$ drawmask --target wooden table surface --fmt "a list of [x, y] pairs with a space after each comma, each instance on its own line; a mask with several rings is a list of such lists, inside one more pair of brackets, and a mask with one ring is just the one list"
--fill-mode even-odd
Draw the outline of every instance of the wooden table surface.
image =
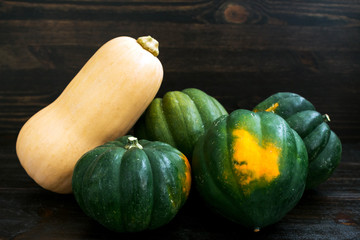
[[[130, 239], [142, 237], [152, 239], [360, 239], [360, 11], [360, 1], [350, 0], [309, 0], [195, 1], [185, 0], [167, 1], [163, 0], [155, 1], [120, 0], [106, 1], [63, 0], [9, 1], [0, 0], [0, 239]], [[164, 80], [157, 96], [163, 96], [164, 92], [192, 87], [198, 88], [217, 98], [229, 112], [239, 108], [252, 109], [257, 103], [276, 92], [285, 91], [298, 93], [312, 102], [320, 113], [328, 113], [331, 118], [330, 126], [339, 136], [343, 144], [343, 156], [339, 167], [328, 181], [314, 190], [306, 191], [298, 205], [279, 222], [255, 234], [216, 215], [203, 204], [194, 191], [175, 219], [160, 229], [133, 234], [119, 234], [107, 230], [85, 215], [79, 208], [72, 195], [61, 195], [44, 190], [33, 182], [22, 168], [16, 156], [15, 145], [17, 134], [27, 119], [54, 100], [97, 49], [108, 40], [123, 35], [134, 37], [151, 35], [160, 42], [160, 59], [164, 68]]]

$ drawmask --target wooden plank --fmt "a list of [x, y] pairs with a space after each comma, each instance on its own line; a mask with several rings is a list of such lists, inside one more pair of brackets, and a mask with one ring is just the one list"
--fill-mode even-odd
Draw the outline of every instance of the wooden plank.
[[[163, 46], [159, 58], [167, 72], [273, 72], [281, 72], [301, 70], [319, 72], [321, 71], [334, 73], [338, 72], [347, 73], [351, 73], [360, 69], [360, 50], [349, 49], [340, 51], [336, 50], [311, 51], [301, 50], [282, 49], [278, 50], [258, 49], [235, 49], [226, 46], [219, 48], [215, 47], [203, 48], [171, 48]], [[10, 57], [0, 59], [0, 71], [3, 69], [14, 71], [18, 70], [35, 69], [43, 70], [54, 69], [70, 69], [74, 71], [79, 71], [86, 62], [97, 50], [97, 46], [55, 45], [39, 45], [41, 46], [25, 45], [20, 46], [12, 45], [1, 45], [0, 52]]]
[[50, 45], [62, 45], [95, 46], [99, 47], [107, 41], [118, 36], [129, 36], [136, 37], [149, 34], [156, 38], [160, 43], [160, 55], [161, 47], [170, 48], [183, 48], [188, 49], [201, 48], [238, 49], [257, 49], [278, 50], [287, 49], [317, 51], [325, 50], [329, 51], [342, 50], [360, 50], [360, 43], [354, 39], [360, 39], [360, 33], [356, 27], [344, 28], [340, 26], [325, 27], [321, 26], [308, 26], [258, 25], [214, 24], [189, 24], [142, 22], [127, 22], [99, 21], [99, 22], [79, 20], [80, 21], [62, 20], [29, 20], [25, 21], [19, 20], [0, 20], [0, 44], [33, 46]]
[[360, 3], [351, 1], [298, 1], [294, 2], [284, 1], [234, 1], [229, 1], [126, 1], [108, 1], [104, 2], [94, 1], [33, 1], [30, 3], [26, 1], [3, 1], [3, 7], [2, 16], [6, 19], [71, 19], [75, 20], [80, 19], [91, 19], [112, 20], [119, 21], [123, 20], [138, 21], [161, 21], [191, 23], [209, 23], [222, 22], [239, 24], [240, 23], [252, 24], [303, 25], [326, 25], [330, 24], [347, 25], [359, 24], [359, 19]]

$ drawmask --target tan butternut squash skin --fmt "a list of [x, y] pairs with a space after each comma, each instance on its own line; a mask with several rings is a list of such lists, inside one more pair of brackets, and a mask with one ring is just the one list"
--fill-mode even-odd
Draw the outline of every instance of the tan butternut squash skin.
[[30, 118], [22, 128], [18, 136], [16, 147], [18, 157], [23, 167], [31, 178], [44, 188], [59, 193], [71, 193], [71, 182], [73, 169], [77, 161], [84, 153], [93, 148], [127, 133], [154, 98], [161, 84], [163, 76], [163, 69], [159, 60], [153, 55], [142, 47], [135, 39], [128, 37], [118, 37], [104, 44], [89, 60], [56, 100]]

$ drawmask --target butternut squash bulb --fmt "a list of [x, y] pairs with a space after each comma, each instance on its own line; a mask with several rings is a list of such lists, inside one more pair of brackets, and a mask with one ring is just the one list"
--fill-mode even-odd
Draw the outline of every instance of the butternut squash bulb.
[[159, 89], [163, 78], [163, 70], [162, 65], [158, 58], [158, 42], [149, 36], [136, 39], [130, 37], [122, 36], [113, 39], [104, 44], [88, 61], [55, 101], [31, 117], [24, 125], [20, 131], [17, 139], [16, 148], [17, 155], [23, 167], [31, 178], [45, 189], [59, 193], [72, 193], [71, 185], [73, 170], [76, 163], [83, 154], [96, 147], [126, 134], [135, 123], [151, 102]]

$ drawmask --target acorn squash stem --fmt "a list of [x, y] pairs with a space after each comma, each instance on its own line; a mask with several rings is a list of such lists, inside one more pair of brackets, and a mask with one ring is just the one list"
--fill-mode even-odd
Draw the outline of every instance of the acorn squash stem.
[[129, 150], [130, 149], [135, 147], [139, 149], [143, 149], [142, 145], [140, 145], [137, 138], [135, 137], [128, 137], [128, 142], [126, 146], [125, 144], [125, 149]]
[[328, 114], [325, 114], [321, 117], [323, 117], [324, 122], [330, 122], [330, 118]]

